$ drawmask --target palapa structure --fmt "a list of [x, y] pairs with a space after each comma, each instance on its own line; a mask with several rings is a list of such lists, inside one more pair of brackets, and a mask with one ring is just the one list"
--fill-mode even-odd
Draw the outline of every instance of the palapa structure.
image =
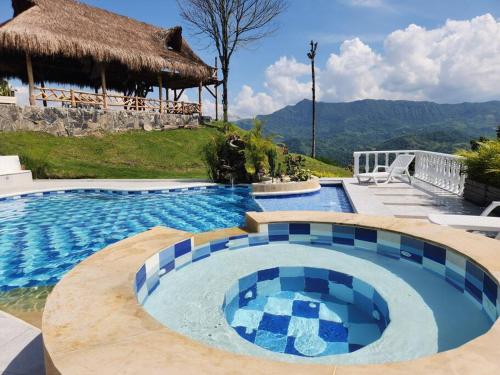
[[[105, 109], [114, 105], [131, 109], [182, 112], [201, 112], [201, 90], [205, 86], [215, 98], [218, 84], [217, 69], [209, 66], [196, 55], [182, 36], [182, 28], [164, 29], [72, 0], [12, 0], [13, 18], [0, 25], [0, 78], [18, 78], [29, 85], [30, 104], [35, 105], [36, 101], [60, 101], [72, 106], [91, 105]], [[199, 104], [184, 103], [182, 108], [176, 103], [186, 88], [199, 88]], [[45, 88], [47, 82], [95, 88], [94, 94], [71, 90]], [[159, 87], [159, 99], [144, 99], [151, 87]], [[169, 89], [174, 91], [174, 100], [170, 102], [168, 97]], [[110, 95], [107, 90], [118, 91], [124, 95]], [[166, 88], [167, 98], [163, 98], [163, 88]], [[209, 89], [210, 84], [215, 86], [215, 92]]]

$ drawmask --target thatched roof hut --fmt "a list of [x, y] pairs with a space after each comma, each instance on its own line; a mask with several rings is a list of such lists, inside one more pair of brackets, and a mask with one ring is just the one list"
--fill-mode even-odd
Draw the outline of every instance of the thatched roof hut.
[[15, 17], [0, 25], [0, 78], [19, 78], [26, 83], [29, 79], [26, 67], [28, 55], [32, 62], [34, 82], [52, 82], [91, 87], [101, 87], [102, 71], [105, 70], [107, 87], [122, 92], [139, 83], [158, 87], [159, 77], [166, 88], [179, 89], [194, 87], [213, 82], [213, 69], [203, 62], [192, 50], [182, 36], [182, 28], [163, 29], [72, 0], [11, 0]]

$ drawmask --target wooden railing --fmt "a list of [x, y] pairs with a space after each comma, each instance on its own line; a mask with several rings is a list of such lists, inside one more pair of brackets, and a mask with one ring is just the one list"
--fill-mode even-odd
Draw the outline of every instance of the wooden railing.
[[466, 175], [463, 160], [463, 158], [455, 155], [417, 150], [392, 150], [388, 151], [372, 151], [354, 152], [354, 175], [364, 172], [372, 172], [374, 165], [382, 165], [389, 166], [399, 154], [410, 154], [415, 155], [415, 164], [413, 177], [426, 182], [450, 192], [460, 195], [463, 193]]
[[135, 97], [112, 94], [92, 93], [82, 91], [52, 88], [35, 87], [35, 98], [37, 101], [50, 102], [58, 102], [66, 106], [76, 108], [116, 109], [131, 111], [142, 111], [175, 114], [182, 114], [186, 115], [201, 114], [201, 105], [198, 103], [192, 103], [176, 101], [169, 101], [150, 98]]

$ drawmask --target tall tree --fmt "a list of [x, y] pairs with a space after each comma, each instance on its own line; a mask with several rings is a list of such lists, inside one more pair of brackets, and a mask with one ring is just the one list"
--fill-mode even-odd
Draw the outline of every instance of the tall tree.
[[237, 49], [267, 36], [277, 29], [276, 19], [287, 7], [287, 0], [177, 0], [182, 16], [190, 25], [196, 34], [209, 37], [214, 43], [220, 59], [223, 78], [223, 109], [224, 121], [228, 122], [228, 87], [231, 57]]
[[315, 60], [318, 43], [311, 40], [310, 45], [310, 50], [307, 56], [311, 60], [312, 78], [312, 136], [311, 157], [316, 159], [316, 93], [315, 70]]

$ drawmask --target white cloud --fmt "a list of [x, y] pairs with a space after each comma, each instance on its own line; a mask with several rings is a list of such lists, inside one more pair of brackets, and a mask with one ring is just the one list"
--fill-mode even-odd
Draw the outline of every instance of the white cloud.
[[[490, 13], [467, 21], [447, 21], [442, 27], [430, 30], [413, 24], [402, 30], [398, 30], [385, 37], [383, 51], [377, 52], [358, 38], [344, 41], [337, 53], [331, 53], [324, 67], [318, 70], [319, 101], [349, 101], [361, 99], [392, 99], [425, 100], [450, 103], [466, 101], [482, 101], [500, 99], [500, 23]], [[302, 63], [290, 58], [282, 57], [266, 70], [265, 92], [254, 93], [251, 87], [245, 86], [237, 97], [233, 110], [238, 114], [245, 117], [269, 113], [288, 104], [294, 104], [302, 99], [310, 97], [310, 72], [308, 62]]]
[[384, 1], [382, 0], [343, 0], [349, 5], [359, 7], [367, 7], [371, 8], [384, 7], [385, 5]]

